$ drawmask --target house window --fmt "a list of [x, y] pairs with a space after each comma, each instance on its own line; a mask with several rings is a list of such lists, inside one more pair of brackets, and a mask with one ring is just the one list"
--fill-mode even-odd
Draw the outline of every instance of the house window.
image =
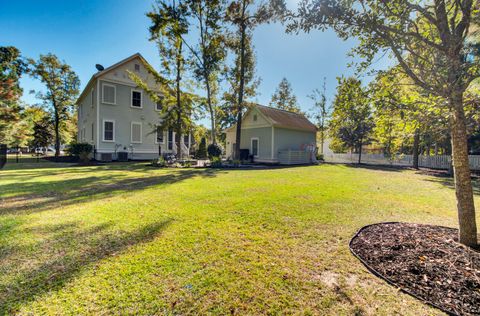
[[156, 103], [156, 108], [154, 108], [158, 111], [161, 111], [163, 107], [163, 101], [164, 97], [160, 96], [158, 97], [160, 98]]
[[253, 121], [257, 121], [257, 115], [255, 115], [257, 114], [253, 115]]
[[91, 92], [91, 101], [90, 99], [91, 103], [91, 107], [95, 106], [94, 105], [94, 89], [92, 89]]
[[254, 157], [258, 157], [258, 149], [259, 139], [257, 138], [252, 138], [251, 141], [251, 153]]
[[139, 64], [135, 64], [134, 66], [134, 70], [137, 72], [140, 72], [140, 65]]
[[158, 126], [157, 125], [156, 132], [156, 143], [159, 144], [163, 144], [164, 142], [164, 133], [162, 128]]
[[142, 143], [142, 123], [136, 122], [132, 122], [131, 125], [131, 142], [134, 143]]
[[116, 104], [116, 88], [114, 85], [104, 84], [103, 87], [103, 100], [102, 98], [103, 103], [112, 104]]
[[113, 142], [115, 139], [115, 130], [114, 132], [115, 121], [105, 120], [103, 122], [104, 131], [103, 132], [103, 141], [108, 142]]
[[134, 107], [141, 108], [142, 106], [142, 92], [137, 90], [132, 90], [131, 97], [131, 106]]
[[91, 126], [91, 139], [93, 142], [94, 138], [94, 123], [92, 123]]
[[187, 134], [188, 135], [184, 135], [184, 139], [183, 141], [186, 147], [188, 148], [190, 144], [189, 143], [189, 135]]

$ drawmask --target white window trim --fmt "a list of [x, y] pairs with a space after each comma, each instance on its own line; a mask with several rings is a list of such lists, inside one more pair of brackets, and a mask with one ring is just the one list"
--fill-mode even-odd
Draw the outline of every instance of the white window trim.
[[163, 136], [163, 142], [159, 142], [157, 141], [158, 139], [157, 134], [158, 136], [158, 132], [156, 129], [155, 134], [155, 144], [160, 144], [165, 145], [166, 141], [166, 136], [169, 136], [165, 134], [167, 133], [166, 132], [163, 128], [162, 130]]
[[91, 91], [90, 103], [91, 103], [90, 105], [93, 109], [94, 105], [94, 88], [92, 88]]
[[253, 155], [253, 141], [256, 140], [257, 140], [257, 155], [254, 155], [254, 157], [258, 157], [259, 151], [259, 138], [257, 137], [252, 137], [251, 139], [250, 146], [250, 150]]
[[[102, 103], [107, 104], [116, 105], [116, 86], [111, 84], [103, 83], [102, 86]], [[115, 88], [114, 89], [114, 101], [113, 103], [105, 101], [105, 94], [104, 87], [106, 86]]]
[[[115, 120], [104, 119], [102, 123], [102, 141], [105, 142], [115, 142]], [[110, 122], [113, 123], [113, 139], [111, 140], [105, 140], [105, 124], [106, 122]]]
[[[142, 130], [142, 125], [144, 125], [140, 122], [133, 122], [132, 120], [131, 125], [131, 143], [136, 144], [141, 144], [142, 142], [143, 137], [142, 136], [143, 131]], [[133, 141], [133, 125], [140, 125], [140, 141]]]
[[[143, 91], [138, 89], [131, 89], [130, 103], [130, 107], [133, 108], [138, 109], [142, 109], [143, 107]], [[141, 96], [140, 105], [140, 107], [134, 106], [133, 105], [133, 92], [139, 92]]]

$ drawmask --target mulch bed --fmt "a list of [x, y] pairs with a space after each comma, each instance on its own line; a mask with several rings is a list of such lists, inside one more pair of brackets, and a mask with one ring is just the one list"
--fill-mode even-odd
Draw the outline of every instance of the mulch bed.
[[458, 243], [458, 229], [437, 226], [403, 223], [380, 223], [363, 227], [353, 238], [350, 243], [350, 248], [352, 252], [371, 272], [407, 293], [421, 300], [450, 314], [467, 315], [471, 314], [480, 315], [480, 253]]

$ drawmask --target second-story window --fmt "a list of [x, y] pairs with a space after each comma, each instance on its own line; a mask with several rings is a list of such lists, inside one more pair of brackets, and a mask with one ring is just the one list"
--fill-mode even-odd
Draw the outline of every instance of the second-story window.
[[116, 102], [116, 88], [114, 85], [104, 84], [103, 85], [103, 100], [102, 98], [103, 103], [111, 104], [115, 104]]
[[131, 106], [134, 107], [141, 108], [142, 106], [142, 95], [141, 91], [136, 90], [132, 90], [131, 99]]

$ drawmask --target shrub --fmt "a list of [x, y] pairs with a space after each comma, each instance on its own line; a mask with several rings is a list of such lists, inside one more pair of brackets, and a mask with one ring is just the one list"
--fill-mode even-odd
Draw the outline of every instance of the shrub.
[[206, 141], [205, 137], [203, 137], [200, 142], [198, 149], [195, 155], [197, 159], [206, 159], [207, 157], [207, 150]]
[[223, 148], [220, 145], [216, 144], [210, 144], [207, 149], [209, 157], [212, 158], [216, 157], [220, 157], [221, 156], [223, 152]]
[[222, 166], [222, 162], [221, 158], [217, 157], [213, 157], [211, 161], [211, 167], [214, 168], [221, 168]]
[[83, 163], [87, 163], [89, 162], [91, 157], [91, 153], [93, 152], [93, 147], [91, 144], [87, 143], [72, 143], [68, 149], [69, 154], [79, 159], [79, 162]]
[[166, 167], [167, 164], [164, 158], [165, 157], [160, 156], [158, 159], [154, 159], [152, 162], [152, 166], [157, 167]]
[[319, 161], [324, 161], [324, 154], [317, 153], [316, 159]]

